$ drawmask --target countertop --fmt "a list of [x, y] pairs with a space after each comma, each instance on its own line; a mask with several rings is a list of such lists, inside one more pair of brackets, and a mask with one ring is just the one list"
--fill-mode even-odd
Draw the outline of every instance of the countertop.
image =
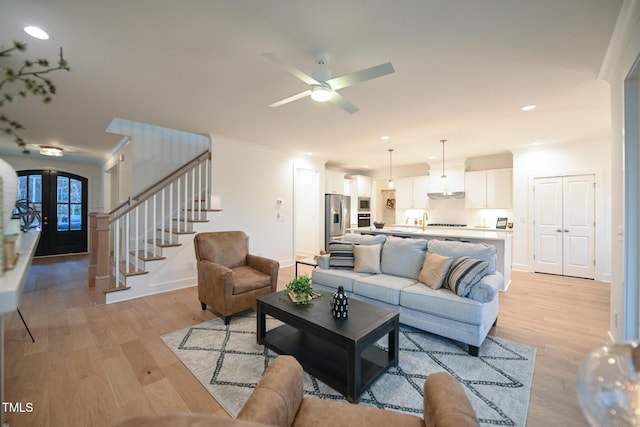
[[40, 236], [39, 232], [21, 233], [16, 241], [16, 251], [18, 258], [14, 268], [5, 272], [0, 278], [0, 315], [4, 313], [15, 312], [18, 306], [24, 285], [28, 269], [31, 264]]
[[442, 227], [425, 227], [425, 231], [420, 227], [400, 227], [394, 226], [387, 228], [386, 226], [380, 230], [373, 227], [363, 227], [352, 230], [357, 233], [380, 234], [412, 237], [440, 237], [477, 239], [486, 240], [503, 240], [511, 238], [513, 232], [509, 230], [493, 230], [469, 227], [460, 228]]

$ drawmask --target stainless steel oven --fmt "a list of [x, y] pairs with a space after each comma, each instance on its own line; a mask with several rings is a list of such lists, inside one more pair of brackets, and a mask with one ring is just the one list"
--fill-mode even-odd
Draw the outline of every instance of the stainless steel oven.
[[371, 223], [371, 214], [369, 213], [363, 213], [359, 212], [357, 216], [358, 220], [358, 227], [370, 227]]

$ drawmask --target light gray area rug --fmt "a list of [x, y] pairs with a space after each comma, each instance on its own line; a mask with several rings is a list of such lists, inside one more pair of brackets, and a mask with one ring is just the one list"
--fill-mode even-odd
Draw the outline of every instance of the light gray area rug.
[[[446, 370], [462, 383], [481, 423], [485, 425], [525, 426], [535, 361], [535, 348], [488, 336], [481, 347], [479, 358], [467, 354], [465, 345], [412, 328], [401, 325], [399, 365], [388, 370], [361, 397], [360, 404], [422, 416], [423, 406], [423, 384], [429, 374]], [[256, 343], [256, 322], [255, 311], [249, 311], [241, 315], [234, 315], [228, 328], [220, 318], [164, 335], [162, 339], [232, 417], [236, 416], [252, 392], [265, 369], [278, 355]], [[347, 402], [343, 396], [318, 380], [305, 373], [305, 395]], [[267, 330], [281, 323], [267, 318]], [[386, 338], [378, 344], [385, 347]]]

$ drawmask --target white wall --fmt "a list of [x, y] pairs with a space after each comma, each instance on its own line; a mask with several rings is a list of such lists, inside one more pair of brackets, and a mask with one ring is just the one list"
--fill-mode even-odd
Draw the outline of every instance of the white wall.
[[[624, 128], [631, 123], [625, 123], [624, 92], [624, 83], [640, 57], [640, 2], [636, 0], [625, 0], [622, 7], [600, 74], [611, 84], [611, 114], [612, 132], [611, 155], [612, 184], [611, 188], [612, 198], [612, 222], [609, 233], [613, 236], [611, 248], [612, 264], [610, 306], [610, 327], [611, 339], [616, 340], [638, 339], [640, 316], [637, 309], [640, 284], [635, 278], [625, 284], [625, 240], [628, 240], [628, 223], [624, 233], [624, 240], [617, 233], [625, 224], [624, 205], [625, 172], [624, 167], [624, 155], [625, 139]], [[626, 263], [638, 265], [637, 253], [634, 258], [627, 259]], [[630, 194], [630, 202], [638, 203], [638, 194]], [[637, 146], [639, 141], [627, 141], [628, 144]], [[637, 125], [638, 118], [632, 117], [629, 119]], [[632, 183], [636, 189], [640, 183]]]
[[611, 216], [609, 207], [611, 206], [611, 148], [609, 134], [595, 140], [537, 146], [514, 152], [513, 161], [513, 210], [514, 220], [513, 257], [513, 269], [533, 272], [533, 179], [537, 177], [550, 176], [562, 176], [584, 174], [594, 174], [596, 181], [596, 232], [595, 236], [596, 256], [596, 279], [609, 281], [611, 276], [611, 234]]
[[121, 187], [120, 201], [139, 193], [166, 176], [198, 155], [208, 150], [210, 143], [207, 136], [156, 126], [154, 125], [115, 118], [107, 128], [107, 132], [129, 137], [131, 143], [123, 148], [107, 160], [107, 164], [112, 164], [119, 154], [125, 154], [124, 163], [120, 169], [121, 173], [129, 171], [131, 175], [131, 180], [120, 182], [130, 182], [129, 188]]
[[[219, 136], [211, 135], [212, 145], [212, 194], [219, 198], [221, 211], [211, 229], [220, 230], [241, 230], [249, 234], [251, 252], [278, 260], [283, 265], [290, 265], [294, 262], [293, 201], [294, 159], [288, 155], [272, 151], [262, 146]], [[283, 217], [284, 221], [277, 221], [278, 213]], [[278, 204], [278, 199], [282, 199], [282, 204]]]
[[102, 168], [100, 164], [96, 163], [82, 163], [69, 161], [65, 161], [64, 157], [60, 158], [45, 158], [39, 155], [32, 154], [17, 156], [2, 156], [16, 171], [25, 170], [52, 170], [79, 175], [88, 179], [88, 212], [103, 211], [102, 176]]

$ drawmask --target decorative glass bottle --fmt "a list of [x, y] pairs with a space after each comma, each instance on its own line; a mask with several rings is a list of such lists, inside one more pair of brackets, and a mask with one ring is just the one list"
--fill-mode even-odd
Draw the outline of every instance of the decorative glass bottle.
[[338, 319], [344, 319], [348, 318], [348, 296], [344, 292], [344, 288], [339, 285], [338, 292], [333, 295], [331, 299], [332, 313], [333, 316]]

